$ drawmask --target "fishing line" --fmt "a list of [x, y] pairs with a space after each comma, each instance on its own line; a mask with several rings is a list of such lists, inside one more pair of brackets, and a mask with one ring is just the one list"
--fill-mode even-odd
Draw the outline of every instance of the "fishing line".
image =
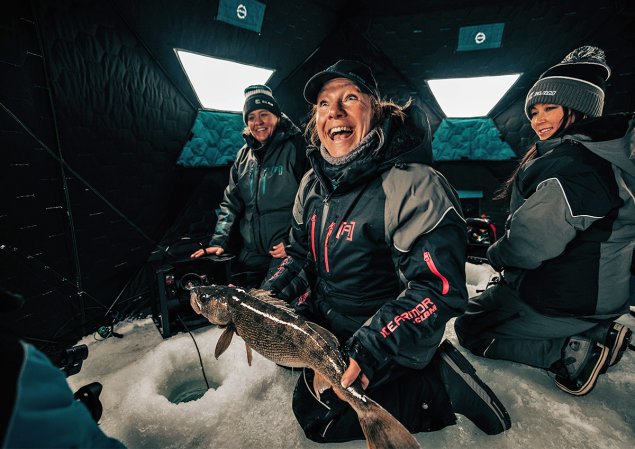
[[[82, 333], [84, 333], [83, 325], [86, 319], [84, 299], [81, 292], [83, 292], [81, 269], [74, 219], [72, 211], [70, 195], [65, 167], [65, 161], [63, 157], [55, 106], [52, 93], [49, 74], [39, 21], [37, 15], [33, 14], [37, 38], [40, 49], [40, 56], [42, 59], [42, 65], [48, 98], [51, 110], [51, 116], [58, 154], [57, 162], [58, 162], [61, 175], [62, 184], [67, 211], [66, 215], [71, 238], [73, 260], [75, 271], [75, 287], [78, 295], [82, 326]], [[54, 152], [48, 151], [52, 154]]]
[[118, 215], [145, 239], [156, 247], [163, 251], [170, 256], [175, 256], [169, 252], [169, 247], [163, 247], [159, 244], [147, 234], [101, 194], [65, 161], [59, 157], [42, 141], [34, 134], [32, 130], [17, 117], [4, 103], [0, 102], [0, 107], [12, 118], [52, 157], [66, 168], [72, 175], [92, 192], [114, 212]]
[[[78, 312], [58, 328], [58, 332], [52, 336], [53, 340], [38, 338], [25, 335], [20, 337], [27, 341], [32, 342], [45, 343], [51, 346], [55, 347], [60, 345], [65, 346], [64, 340], [69, 340], [64, 336], [68, 334], [58, 335], [60, 330], [67, 326], [74, 321], [81, 312]], [[78, 335], [74, 331], [82, 326], [77, 326], [70, 329], [68, 333], [72, 333], [72, 340], [76, 341]], [[48, 349], [45, 345], [39, 348], [44, 352], [47, 353]], [[97, 309], [99, 307], [87, 307], [85, 310]], [[96, 319], [91, 319], [84, 324], [87, 324], [97, 320]]]
[[[169, 251], [169, 247], [163, 247], [156, 241], [149, 236], [138, 226], [108, 200], [77, 172], [60, 156], [59, 156], [41, 140], [34, 133], [12, 110], [7, 107], [4, 103], [0, 102], [0, 107], [48, 154], [59, 163], [63, 175], [62, 178], [66, 180], [66, 175], [64, 169], [71, 174], [88, 189], [109, 208], [119, 216], [139, 234], [156, 248], [171, 257], [176, 257]], [[121, 292], [109, 308], [104, 305], [92, 295], [84, 290], [80, 279], [76, 279], [82, 275], [78, 263], [78, 257], [74, 227], [71, 216], [70, 197], [68, 194], [68, 186], [64, 180], [64, 187], [67, 212], [71, 234], [73, 250], [73, 257], [76, 281], [72, 283], [64, 276], [52, 269], [47, 265], [41, 262], [40, 263], [45, 270], [49, 270], [57, 276], [63, 282], [72, 286], [80, 300], [80, 305], [82, 321], [85, 321], [85, 315], [83, 295], [86, 295], [106, 309], [106, 314], [112, 309], [117, 302], [123, 290]], [[30, 255], [26, 256], [20, 254], [21, 257], [27, 260], [36, 258]], [[0, 245], [0, 249], [5, 249], [7, 245]], [[13, 250], [18, 250], [14, 246]]]
[[[107, 206], [127, 223], [145, 239], [168, 256], [175, 257], [169, 250], [169, 247], [164, 247], [150, 237], [138, 226], [133, 222], [102, 195], [64, 160], [52, 151], [44, 142], [40, 140], [28, 126], [2, 102], [0, 102], [0, 107], [29, 135], [54, 159], [64, 168], [93, 193]], [[72, 283], [64, 276], [52, 269], [44, 263], [38, 260], [44, 269], [56, 275], [62, 282], [72, 285], [75, 292], [80, 299], [80, 305], [82, 321], [85, 321], [85, 308], [83, 295], [86, 295], [106, 309], [106, 314], [112, 309], [119, 299], [122, 290], [111, 306], [107, 307], [92, 295], [82, 288], [81, 282]], [[67, 196], [67, 215], [71, 215], [70, 202], [70, 198]], [[19, 254], [24, 260], [37, 259], [31, 255], [26, 256]], [[74, 232], [71, 232], [73, 241], [73, 246], [75, 249], [75, 239]], [[75, 250], [73, 256], [74, 262], [78, 258]], [[80, 272], [75, 263], [76, 277]], [[0, 249], [7, 249], [8, 245], [0, 245]], [[11, 247], [17, 252], [17, 248]]]
[[[49, 265], [46, 264], [40, 260], [34, 255], [30, 254], [26, 255], [17, 247], [3, 244], [0, 244], [0, 249], [6, 253], [13, 256], [17, 255], [22, 259], [30, 263], [37, 262], [40, 266], [36, 267], [40, 270], [52, 273], [64, 284], [71, 286], [78, 295], [86, 295], [96, 303], [107, 310], [109, 308], [95, 297], [86, 291], [77, 291], [77, 285], [69, 280], [67, 277], [58, 272]], [[33, 296], [28, 299], [36, 297], [37, 296]]]
[[208, 390], [210, 389], [210, 386], [207, 378], [206, 375], [203, 364], [201, 354], [196, 341], [193, 335], [179, 314], [175, 315], [181, 323], [189, 334], [193, 341], [198, 355], [199, 361], [204, 379]]

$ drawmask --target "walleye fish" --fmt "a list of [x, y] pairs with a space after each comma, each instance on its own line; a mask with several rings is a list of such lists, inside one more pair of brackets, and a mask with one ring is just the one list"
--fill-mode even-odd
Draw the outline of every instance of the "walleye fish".
[[251, 348], [275, 363], [289, 367], [308, 367], [314, 370], [317, 378], [323, 379], [328, 385], [314, 385], [317, 394], [328, 386], [334, 389], [356, 412], [369, 448], [373, 449], [420, 448], [418, 442], [396, 418], [365, 394], [358, 380], [346, 389], [339, 383], [347, 366], [339, 350], [339, 342], [330, 331], [297, 315], [285, 302], [271, 297], [267, 291], [254, 289], [249, 290], [221, 285], [192, 286], [190, 302], [195, 312], [204, 316], [213, 324], [226, 327], [215, 348], [216, 359], [227, 349], [235, 332], [246, 342], [248, 361], [251, 365]]

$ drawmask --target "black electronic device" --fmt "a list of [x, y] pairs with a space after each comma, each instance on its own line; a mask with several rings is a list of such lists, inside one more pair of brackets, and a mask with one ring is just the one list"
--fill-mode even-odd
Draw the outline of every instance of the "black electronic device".
[[62, 355], [59, 365], [61, 369], [65, 374], [68, 377], [78, 373], [81, 369], [83, 362], [88, 356], [88, 347], [84, 344], [82, 344], [66, 349]]
[[467, 250], [468, 262], [470, 257], [485, 259], [487, 250], [497, 239], [496, 228], [492, 222], [488, 218], [484, 217], [477, 218], [475, 217], [470, 217], [466, 219], [467, 242]]
[[206, 256], [201, 258], [176, 260], [162, 265], [156, 269], [157, 300], [152, 304], [153, 320], [163, 338], [168, 338], [177, 333], [194, 329], [211, 324], [206, 318], [196, 314], [190, 306], [190, 293], [187, 287], [192, 286], [215, 284], [226, 285], [230, 276], [231, 262], [234, 256], [225, 254], [220, 256]]

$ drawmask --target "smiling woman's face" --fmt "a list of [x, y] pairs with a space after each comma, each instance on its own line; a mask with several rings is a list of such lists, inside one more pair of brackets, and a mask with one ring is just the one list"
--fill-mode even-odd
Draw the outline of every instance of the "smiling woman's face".
[[540, 140], [545, 140], [552, 136], [560, 127], [564, 118], [564, 110], [562, 106], [554, 104], [549, 104], [537, 103], [530, 109], [531, 127], [538, 136]]
[[326, 83], [321, 90], [317, 97], [316, 126], [320, 141], [331, 156], [338, 157], [345, 155], [355, 148], [370, 131], [372, 113], [370, 96], [362, 92], [356, 84], [345, 78], [336, 78]]
[[264, 143], [272, 136], [276, 129], [279, 119], [276, 115], [265, 109], [258, 109], [249, 113], [247, 119], [247, 125], [252, 136], [260, 143]]

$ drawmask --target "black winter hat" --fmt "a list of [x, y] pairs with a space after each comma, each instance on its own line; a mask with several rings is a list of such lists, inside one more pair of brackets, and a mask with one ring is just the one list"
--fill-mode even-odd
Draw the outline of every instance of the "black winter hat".
[[243, 109], [243, 118], [246, 125], [247, 123], [247, 118], [250, 112], [260, 109], [264, 109], [269, 111], [280, 118], [281, 114], [281, 110], [274, 97], [270, 88], [265, 85], [251, 85], [244, 89], [245, 101]]
[[590, 117], [596, 117], [601, 116], [604, 104], [604, 95], [605, 83], [611, 72], [606, 62], [604, 51], [599, 48], [591, 46], [583, 46], [572, 51], [559, 63], [545, 71], [529, 91], [525, 103], [525, 113], [531, 121], [530, 112], [533, 105], [540, 103], [561, 105], [581, 112]]
[[349, 60], [339, 60], [333, 65], [311, 77], [305, 86], [304, 91], [304, 98], [311, 104], [316, 104], [318, 94], [326, 82], [336, 78], [346, 78], [357, 84], [362, 91], [372, 96], [379, 97], [377, 83], [370, 68], [367, 65], [357, 61]]

